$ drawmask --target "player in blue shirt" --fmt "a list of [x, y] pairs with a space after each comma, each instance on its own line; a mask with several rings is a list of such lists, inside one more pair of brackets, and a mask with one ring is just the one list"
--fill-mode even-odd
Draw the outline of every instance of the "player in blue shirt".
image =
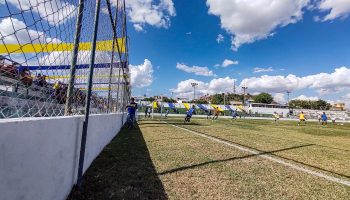
[[233, 110], [231, 111], [232, 119], [230, 120], [236, 120], [238, 115], [237, 110]]
[[323, 126], [327, 125], [327, 122], [328, 118], [325, 112], [323, 112], [322, 116], [321, 114], [322, 124]]
[[165, 118], [167, 118], [170, 111], [168, 110], [170, 109], [165, 109]]
[[131, 98], [131, 100], [130, 104], [126, 106], [126, 108], [128, 116], [127, 115], [128, 128], [130, 128], [134, 127], [134, 125], [136, 117], [135, 117], [136, 115], [136, 111], [138, 108], [137, 102], [136, 104], [134, 98]]
[[190, 120], [193, 114], [195, 114], [195, 107], [193, 104], [192, 108], [190, 108], [187, 112], [184, 123], [189, 122], [190, 122]]

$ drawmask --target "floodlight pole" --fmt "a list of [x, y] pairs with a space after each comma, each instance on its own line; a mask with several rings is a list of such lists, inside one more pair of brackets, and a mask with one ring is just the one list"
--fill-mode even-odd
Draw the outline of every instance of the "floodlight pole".
[[224, 99], [223, 97], [224, 101], [224, 105], [226, 105], [226, 95], [227, 94], [223, 93]]
[[233, 93], [236, 94], [236, 80], [234, 80]]
[[195, 89], [197, 85], [198, 87], [198, 83], [191, 83], [191, 85], [194, 89], [194, 95], [193, 100], [195, 100]]
[[243, 108], [245, 108], [245, 98], [246, 92], [248, 88], [247, 86], [244, 86], [242, 87], [243, 91]]
[[78, 16], [76, 24], [76, 30], [74, 42], [73, 52], [71, 65], [70, 70], [70, 78], [67, 92], [65, 108], [65, 115], [69, 115], [71, 112], [71, 107], [72, 99], [74, 88], [75, 79], [76, 67], [78, 55], [80, 38], [81, 35], [82, 21], [84, 9], [84, 4], [85, 0], [80, 0], [79, 3], [78, 12]]
[[100, 10], [101, 0], [96, 0], [96, 6], [94, 24], [93, 36], [91, 54], [89, 66], [89, 72], [88, 87], [86, 100], [85, 105], [85, 118], [83, 124], [83, 128], [81, 140], [80, 154], [79, 161], [78, 175], [77, 184], [78, 188], [81, 189], [82, 183], [83, 171], [84, 163], [85, 149], [87, 137], [87, 133], [89, 116], [91, 99], [93, 80], [93, 76], [95, 60], [96, 45], [98, 28]]
[[292, 92], [288, 91], [286, 92], [287, 94], [287, 104], [289, 108], [290, 93]]

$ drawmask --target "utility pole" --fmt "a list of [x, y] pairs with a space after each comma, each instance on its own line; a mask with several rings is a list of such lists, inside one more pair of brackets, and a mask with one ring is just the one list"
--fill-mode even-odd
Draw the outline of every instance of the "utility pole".
[[191, 85], [194, 89], [194, 95], [193, 100], [195, 100], [195, 89], [197, 85], [198, 87], [198, 83], [191, 83]]

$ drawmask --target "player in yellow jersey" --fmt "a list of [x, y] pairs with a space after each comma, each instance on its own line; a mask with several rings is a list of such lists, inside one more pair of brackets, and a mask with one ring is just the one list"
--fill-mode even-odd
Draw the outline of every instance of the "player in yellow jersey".
[[274, 112], [273, 117], [274, 115], [275, 123], [276, 124], [278, 124], [280, 116], [279, 115], [277, 112]]
[[302, 111], [299, 115], [299, 121], [298, 126], [302, 123], [300, 122], [304, 122], [305, 126], [306, 124], [306, 118], [304, 113]]

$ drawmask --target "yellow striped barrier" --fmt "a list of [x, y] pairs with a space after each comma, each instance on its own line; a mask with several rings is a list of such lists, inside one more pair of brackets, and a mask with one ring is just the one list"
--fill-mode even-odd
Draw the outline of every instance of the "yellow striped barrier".
[[[1, 54], [8, 53], [34, 53], [43, 52], [66, 51], [73, 51], [74, 45], [73, 43], [50, 43], [44, 44], [36, 43], [34, 44], [0, 44], [0, 52]], [[97, 51], [112, 51], [113, 41], [114, 40], [105, 40], [103, 41], [97, 41], [96, 48]], [[114, 48], [116, 52], [117, 50], [118, 52], [118, 46], [121, 53], [123, 53], [126, 51], [125, 44], [125, 38], [119, 38], [117, 39], [118, 45], [116, 43]], [[83, 43], [79, 43], [79, 51], [86, 51], [91, 50], [92, 46], [92, 42], [81, 42]]]

